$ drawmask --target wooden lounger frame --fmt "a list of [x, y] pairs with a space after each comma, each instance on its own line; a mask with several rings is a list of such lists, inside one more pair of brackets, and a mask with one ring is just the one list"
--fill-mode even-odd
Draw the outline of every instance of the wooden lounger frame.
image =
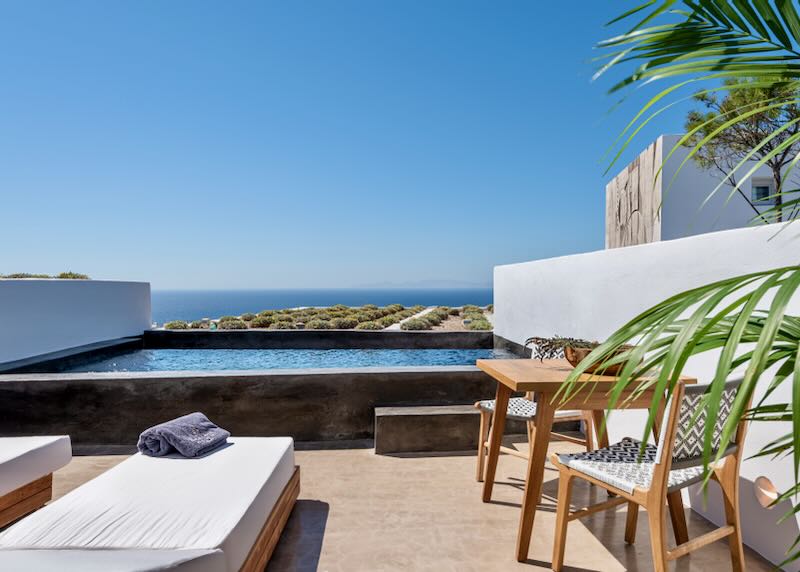
[[297, 465], [292, 476], [282, 492], [276, 504], [273, 508], [264, 526], [260, 532], [249, 554], [239, 572], [263, 572], [273, 553], [298, 497], [300, 489], [300, 469]]
[[0, 497], [0, 528], [1, 528], [42, 507], [52, 498], [52, 473], [47, 475], [14, 490]]

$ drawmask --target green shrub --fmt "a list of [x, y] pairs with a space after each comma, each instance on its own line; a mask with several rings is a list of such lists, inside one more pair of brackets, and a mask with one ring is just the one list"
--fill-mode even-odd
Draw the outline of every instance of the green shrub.
[[338, 304], [331, 306], [327, 309], [331, 311], [347, 311], [351, 309], [347, 306], [342, 304]]
[[236, 316], [227, 315], [219, 318], [218, 322], [234, 321], [240, 319]]
[[365, 312], [356, 312], [352, 317], [356, 319], [357, 322], [373, 321], [373, 317], [371, 313]]
[[401, 304], [391, 304], [387, 306], [384, 308], [392, 313], [399, 312], [405, 309]]
[[449, 308], [439, 307], [426, 314], [425, 317], [434, 316], [440, 320], [438, 321], [443, 321], [447, 319], [449, 315]]
[[408, 309], [411, 311], [412, 315], [420, 312], [425, 309], [425, 306], [419, 305], [415, 305]]
[[356, 329], [361, 330], [382, 330], [383, 326], [379, 322], [373, 321], [369, 321], [360, 323], [356, 327]]
[[219, 329], [232, 330], [236, 330], [247, 329], [247, 324], [242, 320], [236, 319], [231, 320], [220, 320], [219, 325]]
[[432, 326], [430, 322], [423, 318], [416, 318], [405, 321], [401, 325], [401, 330], [430, 330]]
[[45, 279], [53, 278], [49, 275], [45, 274], [17, 273], [11, 273], [13, 274], [4, 275], [3, 278], [12, 279], [38, 278], [47, 278]]
[[273, 317], [276, 312], [273, 310], [265, 310], [258, 313], [259, 318], [260, 317]]
[[459, 316], [461, 312], [462, 311], [458, 308], [450, 308], [449, 312], [449, 315], [454, 316]]
[[246, 322], [249, 322], [256, 318], [256, 315], [252, 313], [243, 313], [240, 319]]
[[273, 321], [271, 317], [267, 316], [263, 316], [259, 315], [253, 319], [250, 323], [250, 328], [269, 328]]
[[494, 311], [494, 306], [493, 304], [489, 304], [486, 308], [487, 311], [491, 313], [495, 312]]
[[379, 307], [373, 304], [366, 304], [362, 306], [361, 305], [361, 310], [377, 310], [378, 308]]
[[427, 313], [423, 315], [421, 319], [423, 319], [427, 321], [433, 326], [439, 325], [443, 320], [440, 314], [435, 310]]
[[314, 319], [305, 324], [305, 328], [308, 329], [319, 330], [328, 329], [332, 326], [330, 321], [318, 319]]
[[56, 278], [61, 279], [71, 279], [88, 280], [89, 276], [85, 274], [77, 273], [70, 271], [62, 272], [57, 275]]
[[488, 320], [484, 318], [479, 318], [481, 319], [476, 319], [471, 321], [470, 323], [466, 325], [467, 329], [472, 330], [492, 330], [493, 328], [492, 324]]
[[174, 320], [168, 322], [164, 324], [164, 329], [177, 330], [184, 330], [189, 328], [189, 324], [183, 320]]
[[276, 329], [294, 329], [293, 321], [289, 321], [284, 319], [285, 320], [277, 321], [271, 325], [273, 326], [272, 327]]
[[384, 327], [387, 327], [396, 323], [401, 319], [395, 314], [393, 315], [386, 316], [377, 321]]
[[192, 329], [207, 329], [209, 328], [209, 324], [207, 321], [205, 322], [201, 320], [195, 320], [190, 323], [189, 326]]
[[338, 318], [334, 318], [331, 322], [331, 326], [336, 329], [351, 329], [357, 326], [359, 323], [358, 319], [348, 317], [342, 317]]
[[484, 314], [481, 312], [474, 312], [470, 311], [472, 312], [467, 312], [462, 315], [463, 319], [468, 320], [484, 320], [485, 318]]
[[476, 305], [472, 305], [468, 304], [469, 305], [465, 305], [461, 308], [463, 313], [472, 312], [477, 312], [482, 313], [482, 309]]

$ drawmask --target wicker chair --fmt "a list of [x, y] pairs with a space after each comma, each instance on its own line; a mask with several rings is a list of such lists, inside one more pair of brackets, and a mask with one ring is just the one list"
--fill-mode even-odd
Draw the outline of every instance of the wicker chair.
[[[744, 571], [744, 559], [740, 527], [738, 487], [740, 465], [746, 429], [746, 421], [739, 423], [735, 436], [720, 460], [711, 467], [712, 477], [722, 488], [726, 525], [689, 541], [684, 519], [672, 519], [678, 546], [668, 551], [664, 519], [668, 495], [680, 495], [680, 490], [703, 479], [703, 447], [706, 418], [705, 411], [697, 413], [709, 386], [686, 386], [679, 381], [668, 408], [668, 416], [661, 425], [658, 447], [647, 444], [641, 456], [641, 441], [628, 438], [618, 443], [590, 452], [574, 454], [553, 454], [550, 459], [559, 471], [558, 503], [552, 569], [558, 572], [563, 566], [568, 522], [624, 503], [628, 505], [625, 535], [625, 542], [634, 543], [639, 505], [647, 509], [655, 572], [667, 571], [667, 563], [712, 542], [728, 537], [733, 571]], [[605, 488], [616, 495], [607, 501], [570, 513], [571, 485], [576, 477]], [[741, 382], [736, 381], [727, 383], [721, 395], [721, 406], [715, 426], [713, 447], [718, 450], [721, 430], [730, 413], [732, 404]]]

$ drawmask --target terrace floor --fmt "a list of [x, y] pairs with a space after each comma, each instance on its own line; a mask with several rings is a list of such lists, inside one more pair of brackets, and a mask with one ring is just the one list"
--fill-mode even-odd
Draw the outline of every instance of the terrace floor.
[[[268, 571], [374, 571], [385, 570], [422, 571], [550, 571], [554, 521], [554, 499], [557, 489], [557, 472], [547, 470], [542, 506], [537, 513], [529, 561], [520, 565], [514, 558], [517, 524], [525, 466], [524, 461], [501, 455], [493, 503], [485, 504], [480, 501], [481, 485], [474, 480], [475, 455], [455, 454], [432, 456], [378, 456], [370, 449], [297, 451], [296, 459], [301, 468], [301, 494], [269, 567]], [[640, 518], [636, 545], [627, 547], [623, 540], [625, 507], [616, 512], [600, 513], [570, 524], [565, 565], [565, 572], [604, 571], [646, 572], [652, 570], [646, 518]], [[60, 496], [125, 459], [125, 455], [75, 457], [69, 466], [55, 473], [55, 497]], [[723, 540], [679, 560], [674, 571], [730, 571], [728, 549]], [[574, 502], [594, 502], [606, 493], [579, 483], [574, 486]], [[751, 572], [771, 571], [772, 565], [747, 548], [747, 569]], [[711, 529], [709, 523], [688, 510], [690, 538]], [[555, 443], [550, 447], [559, 450], [574, 448], [571, 444]]]

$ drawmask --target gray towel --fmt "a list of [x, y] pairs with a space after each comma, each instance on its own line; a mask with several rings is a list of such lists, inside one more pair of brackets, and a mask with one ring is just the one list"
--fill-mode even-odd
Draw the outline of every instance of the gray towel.
[[152, 427], [141, 433], [137, 445], [138, 450], [148, 456], [163, 456], [177, 451], [182, 456], [191, 458], [201, 456], [219, 447], [225, 443], [230, 433], [211, 422], [203, 413], [195, 412]]

